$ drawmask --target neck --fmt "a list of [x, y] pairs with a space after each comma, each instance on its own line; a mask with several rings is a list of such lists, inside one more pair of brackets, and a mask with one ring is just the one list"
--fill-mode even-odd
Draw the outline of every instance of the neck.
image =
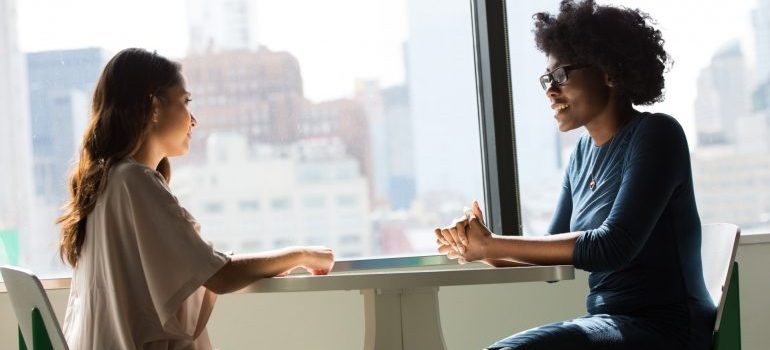
[[136, 161], [152, 169], [157, 169], [160, 162], [166, 155], [161, 151], [159, 149], [151, 140], [146, 140], [141, 146], [138, 151], [134, 154], [132, 156]]
[[633, 118], [636, 113], [631, 104], [624, 104], [610, 103], [604, 112], [595, 117], [585, 126], [595, 145], [600, 146], [607, 142], [629, 121]]

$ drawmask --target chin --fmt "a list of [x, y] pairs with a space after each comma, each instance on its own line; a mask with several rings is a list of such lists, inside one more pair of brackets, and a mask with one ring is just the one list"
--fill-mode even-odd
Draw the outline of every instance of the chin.
[[177, 157], [186, 155], [189, 151], [189, 147], [184, 147], [184, 148], [177, 150], [174, 152], [170, 152], [168, 155], [168, 157]]
[[558, 125], [557, 126], [560, 132], [567, 132], [576, 128], [578, 126], [571, 125], [573, 124], [562, 123], [558, 123]]
[[563, 121], [558, 122], [557, 126], [560, 132], [567, 132], [581, 127], [583, 125], [582, 124], [572, 119], [568, 119]]

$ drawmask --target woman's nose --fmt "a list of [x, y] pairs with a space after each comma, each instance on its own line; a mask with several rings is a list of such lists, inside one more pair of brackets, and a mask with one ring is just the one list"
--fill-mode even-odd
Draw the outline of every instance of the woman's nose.
[[547, 97], [554, 97], [558, 96], [560, 92], [560, 88], [559, 85], [555, 84], [549, 84], [548, 88], [545, 91]]
[[191, 123], [192, 127], [195, 127], [197, 124], [197, 120], [191, 112]]

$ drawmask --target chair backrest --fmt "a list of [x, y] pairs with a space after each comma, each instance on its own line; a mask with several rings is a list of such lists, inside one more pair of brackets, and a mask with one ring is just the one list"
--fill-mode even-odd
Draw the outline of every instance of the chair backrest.
[[720, 223], [718, 224], [710, 224], [702, 226], [702, 242], [701, 249], [704, 279], [709, 293], [714, 303], [717, 307], [716, 321], [714, 331], [718, 331], [719, 329], [731, 277], [740, 235], [740, 228], [732, 224]]
[[54, 349], [59, 350], [69, 350], [60, 326], [56, 318], [46, 293], [39, 279], [29, 270], [11, 266], [2, 266], [0, 269], [6, 289], [8, 293], [26, 345], [28, 349], [34, 349], [33, 342], [33, 329], [32, 312], [36, 307], [41, 316], [49, 337], [50, 342]]

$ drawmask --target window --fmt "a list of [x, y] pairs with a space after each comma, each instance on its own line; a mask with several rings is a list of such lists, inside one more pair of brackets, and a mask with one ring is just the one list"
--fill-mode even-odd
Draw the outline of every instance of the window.
[[358, 202], [358, 199], [356, 195], [341, 195], [337, 197], [337, 206], [342, 207], [351, 207], [355, 206]]
[[287, 197], [281, 197], [279, 198], [273, 198], [271, 201], [271, 209], [275, 211], [283, 211], [291, 209], [291, 199]]
[[243, 200], [238, 203], [239, 209], [240, 211], [245, 212], [255, 212], [259, 210], [259, 202], [255, 200]]
[[[665, 47], [674, 60], [672, 68], [666, 75], [666, 101], [641, 110], [669, 114], [676, 118], [685, 130], [690, 146], [696, 197], [702, 223], [729, 222], [740, 225], [743, 233], [770, 231], [770, 100], [770, 4], [766, 1], [745, 1], [726, 3], [714, 1], [699, 2], [699, 8], [709, 9], [693, 15], [691, 4], [667, 1], [614, 0], [600, 2], [642, 9], [656, 19], [665, 40]], [[555, 207], [567, 160], [577, 139], [582, 135], [584, 129], [562, 134], [556, 129], [548, 103], [536, 80], [545, 68], [545, 57], [534, 47], [532, 13], [546, 10], [553, 13], [558, 7], [558, 0], [545, 1], [507, 1], [508, 33], [511, 44], [511, 71], [515, 111], [517, 157], [520, 183], [521, 211], [525, 234], [541, 235], [546, 231]], [[731, 23], [718, 26], [712, 23]]]
[[[331, 232], [355, 232], [359, 241], [336, 255], [340, 257], [434, 253], [432, 228], [447, 223], [460, 214], [461, 207], [484, 196], [472, 15], [468, 0], [318, 2], [310, 0], [287, 2], [278, 0], [213, 2], [198, 0], [181, 0], [160, 4], [148, 0], [100, 2], [98, 7], [84, 1], [64, 4], [51, 0], [10, 1], [11, 10], [0, 13], [0, 21], [12, 24], [0, 42], [6, 54], [0, 60], [3, 70], [16, 73], [0, 83], [16, 95], [0, 97], [0, 124], [22, 126], [12, 134], [0, 133], [0, 194], [0, 262], [20, 263], [45, 276], [68, 271], [56, 258], [57, 227], [52, 224], [66, 196], [66, 177], [88, 117], [92, 89], [103, 66], [118, 50], [128, 47], [144, 47], [181, 62], [193, 100], [191, 108], [199, 121], [188, 156], [172, 160], [174, 168], [173, 191], [200, 222], [204, 238], [233, 247], [272, 249], [288, 243], [316, 242], [334, 247], [338, 239]], [[259, 219], [260, 227], [252, 231], [231, 222]], [[318, 207], [325, 211], [325, 221], [304, 212]], [[315, 225], [322, 234], [304, 231], [306, 227]], [[9, 198], [30, 198], [25, 204]], [[307, 216], [313, 225], [301, 222]]]
[[[552, 215], [567, 157], [581, 131], [559, 135], [537, 81], [546, 61], [533, 47], [532, 13], [557, 10], [558, 1], [507, 1], [508, 53], [501, 44], [485, 48], [483, 42], [504, 43], [492, 21], [478, 31], [475, 48], [472, 7], [467, 0], [417, 0], [339, 2], [300, 0], [301, 4], [276, 0], [216, 2], [196, 0], [156, 3], [148, 0], [100, 2], [100, 6], [44, 0], [10, 1], [0, 20], [9, 25], [0, 41], [2, 71], [12, 72], [0, 82], [12, 94], [0, 96], [0, 123], [18, 128], [0, 128], [0, 231], [0, 263], [23, 264], [45, 277], [68, 272], [56, 257], [57, 228], [53, 223], [66, 196], [66, 177], [88, 118], [92, 88], [104, 64], [117, 50], [133, 46], [144, 47], [181, 62], [194, 100], [191, 107], [199, 121], [189, 155], [174, 160], [173, 190], [201, 224], [203, 235], [219, 248], [266, 249], [311, 242], [338, 248], [338, 258], [434, 253], [432, 228], [451, 222], [472, 199], [483, 199], [493, 229], [500, 233], [543, 234]], [[688, 5], [662, 1], [619, 0], [612, 3], [643, 8], [659, 21], [675, 64], [667, 77], [667, 100], [649, 109], [674, 115], [686, 129], [691, 147], [698, 205], [703, 222], [726, 221], [741, 225], [745, 233], [770, 229], [770, 65], [770, 6], [767, 1], [704, 5], [696, 17]], [[491, 97], [509, 83], [515, 106], [516, 154], [505, 145], [511, 109], [505, 98]], [[499, 59], [500, 53], [510, 58], [510, 79]], [[474, 1], [474, 6], [501, 6], [494, 2]], [[495, 15], [494, 11], [477, 11], [475, 16]], [[222, 19], [206, 18], [210, 13], [221, 13]], [[737, 23], [729, 28], [710, 23]]]
[[322, 195], [308, 195], [303, 198], [303, 204], [306, 209], [323, 209], [325, 205], [326, 201], [326, 198]]
[[224, 204], [220, 202], [207, 202], [203, 204], [203, 211], [207, 214], [219, 214], [223, 213], [224, 209]]

